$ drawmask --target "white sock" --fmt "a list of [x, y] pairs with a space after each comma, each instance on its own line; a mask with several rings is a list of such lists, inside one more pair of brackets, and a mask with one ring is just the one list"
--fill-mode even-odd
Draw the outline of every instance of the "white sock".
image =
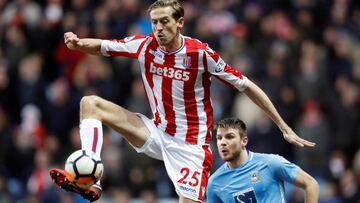
[[89, 150], [95, 152], [98, 157], [100, 157], [102, 145], [103, 143], [103, 130], [101, 121], [100, 121], [96, 119], [90, 119], [83, 119], [81, 122], [80, 126], [80, 130], [81, 148], [84, 150]]

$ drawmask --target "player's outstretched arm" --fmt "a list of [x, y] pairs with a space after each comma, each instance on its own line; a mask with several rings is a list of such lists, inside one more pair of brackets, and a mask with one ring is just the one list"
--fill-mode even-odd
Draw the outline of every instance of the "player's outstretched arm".
[[78, 50], [86, 53], [89, 54], [97, 55], [101, 55], [101, 39], [83, 38], [78, 38], [78, 36], [72, 32], [66, 32], [64, 35], [64, 42], [70, 50]]
[[319, 198], [319, 185], [317, 181], [310, 175], [304, 171], [302, 170], [300, 170], [295, 180], [295, 185], [304, 189], [305, 191], [305, 202], [308, 203], [317, 203]]
[[285, 122], [279, 114], [278, 112], [266, 94], [255, 84], [251, 81], [249, 79], [249, 82], [248, 86], [244, 91], [245, 94], [256, 104], [275, 122], [282, 132], [285, 140], [289, 141], [288, 142], [297, 146], [304, 147], [304, 146], [311, 147], [315, 146], [315, 143], [306, 140], [299, 137]]

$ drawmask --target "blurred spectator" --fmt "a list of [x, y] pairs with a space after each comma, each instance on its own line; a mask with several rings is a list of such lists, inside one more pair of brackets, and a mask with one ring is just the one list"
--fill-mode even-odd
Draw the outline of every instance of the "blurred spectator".
[[74, 72], [75, 68], [79, 61], [85, 57], [85, 56], [86, 55], [81, 52], [75, 52], [73, 51], [69, 52], [66, 50], [66, 46], [62, 43], [57, 47], [56, 56], [55, 60], [63, 70], [61, 70], [68, 81], [72, 84], [74, 83]]
[[91, 0], [70, 0], [71, 8], [71, 9], [76, 15], [77, 23], [75, 24], [80, 25], [89, 24], [91, 19], [92, 19], [93, 5], [90, 1]]
[[18, 69], [18, 79], [16, 87], [17, 87], [17, 92], [19, 100], [20, 108], [28, 104], [34, 104], [40, 107], [44, 106], [43, 105], [45, 88], [45, 82], [42, 73], [43, 64], [43, 60], [42, 56], [36, 53], [33, 53], [26, 56], [25, 58], [21, 59]]
[[355, 178], [354, 183], [355, 181], [357, 185], [356, 186], [357, 191], [355, 195], [355, 201], [359, 202], [360, 200], [360, 150], [357, 150], [357, 151], [354, 158], [352, 165], [352, 167]]
[[157, 198], [155, 192], [151, 190], [145, 190], [143, 191], [142, 191], [140, 195], [142, 200], [143, 200], [144, 203], [155, 203], [157, 202]]
[[4, 60], [0, 60], [0, 106], [6, 115], [7, 119], [10, 123], [9, 124], [13, 123], [11, 122], [16, 122], [16, 118], [18, 118], [19, 111], [18, 106], [18, 99], [16, 96], [16, 92], [14, 89], [14, 84], [15, 86], [13, 79], [10, 74], [10, 69], [8, 63]]
[[38, 149], [35, 154], [34, 161], [35, 161], [35, 165], [32, 173], [29, 179], [27, 184], [27, 188], [30, 193], [37, 194], [41, 194], [45, 192], [46, 190], [52, 186], [52, 182], [48, 174], [48, 170], [50, 169], [50, 161], [51, 163], [50, 157], [47, 151], [42, 149]]
[[93, 94], [101, 95], [104, 98], [113, 101], [115, 101], [118, 96], [119, 91], [113, 79], [111, 66], [99, 56], [91, 56], [89, 55], [79, 62], [75, 68], [74, 77], [75, 85], [78, 90], [84, 92], [94, 90]]
[[360, 81], [360, 46], [358, 45], [357, 44], [354, 48], [354, 50], [352, 54], [352, 61], [353, 65], [352, 70], [352, 75], [354, 79], [357, 82], [355, 83], [359, 83]]
[[0, 148], [0, 174], [2, 174], [5, 172], [6, 168], [5, 161], [5, 157], [7, 149], [8, 144], [11, 142], [11, 137], [8, 120], [5, 113], [4, 109], [0, 106], [0, 143], [3, 143], [4, 146]]
[[302, 39], [313, 40], [315, 40], [319, 38], [318, 33], [316, 30], [315, 26], [314, 11], [313, 13], [311, 9], [305, 7], [303, 8], [299, 8], [296, 12], [296, 21], [299, 29], [298, 29]]
[[31, 28], [33, 28], [39, 25], [40, 20], [42, 16], [41, 13], [41, 9], [40, 5], [36, 2], [28, 0], [14, 0], [7, 4], [4, 9], [2, 18], [4, 19], [4, 23], [8, 25], [12, 24], [17, 27], [27, 26]]
[[30, 104], [29, 104], [25, 106], [24, 106], [22, 110], [21, 115], [22, 121], [19, 127], [19, 136], [23, 136], [22, 138], [31, 142], [32, 143], [26, 143], [31, 145], [31, 147], [36, 148], [43, 148], [46, 140], [46, 130], [41, 120], [41, 113], [38, 107], [34, 105]]
[[109, 192], [108, 193], [110, 198], [112, 199], [111, 202], [116, 203], [130, 203], [131, 196], [131, 192], [126, 189], [115, 187], [111, 188], [109, 188]]
[[[247, 124], [249, 131], [254, 126], [255, 126], [257, 121], [260, 120], [263, 115], [261, 109], [251, 102], [252, 101], [245, 96], [241, 94], [239, 94], [235, 97], [234, 101], [234, 105], [233, 110], [234, 116], [235, 116], [244, 120]], [[246, 115], [247, 116], [242, 116], [242, 115]]]
[[[106, 167], [101, 183], [104, 188], [120, 187], [129, 188], [129, 167], [126, 163], [126, 157], [124, 157], [124, 151], [121, 140], [114, 140], [115, 136], [112, 136], [111, 132], [107, 127], [104, 131], [103, 149], [102, 154], [102, 159], [103, 163]], [[118, 136], [115, 137], [118, 138]]]
[[329, 62], [330, 80], [334, 81], [332, 80], [336, 79], [339, 76], [345, 76], [350, 78], [351, 76], [351, 55], [353, 40], [352, 36], [351, 36], [346, 32], [338, 31], [337, 34], [337, 39], [335, 40], [334, 47], [334, 55], [329, 58], [330, 64]]
[[331, 178], [337, 181], [339, 180], [341, 176], [345, 171], [348, 166], [348, 161], [344, 152], [345, 151], [339, 150], [333, 150], [330, 154], [328, 163], [328, 167], [330, 172]]
[[319, 174], [326, 169], [326, 164], [328, 160], [329, 140], [330, 139], [328, 136], [330, 133], [329, 124], [325, 117], [319, 104], [319, 103], [313, 100], [308, 100], [304, 105], [302, 114], [295, 126], [295, 131], [302, 135], [306, 139], [312, 140], [317, 143], [316, 147], [311, 149], [299, 148], [295, 148], [295, 154], [297, 162], [306, 170], [316, 174]]
[[360, 198], [360, 191], [358, 187], [359, 187], [357, 180], [354, 175], [353, 171], [351, 170], [346, 170], [342, 175], [340, 178], [339, 185], [340, 193], [343, 200], [343, 202], [350, 202], [348, 203], [355, 202], [359, 202]]
[[340, 76], [334, 81], [335, 91], [335, 95], [330, 96], [331, 106], [331, 119], [333, 119], [334, 126], [333, 145], [336, 147], [341, 148], [351, 153], [352, 154], [356, 152], [354, 151], [360, 147], [357, 142], [360, 132], [357, 130], [359, 125], [360, 113], [358, 108], [359, 98], [359, 86], [352, 81], [348, 77]]
[[57, 137], [58, 141], [60, 141], [61, 145], [66, 145], [66, 143], [69, 143], [69, 137], [68, 135], [72, 126], [76, 125], [78, 122], [78, 117], [74, 116], [79, 111], [78, 106], [80, 99], [80, 95], [78, 95], [71, 88], [67, 81], [63, 78], [59, 78], [47, 86], [45, 97], [46, 96], [45, 104], [43, 108], [44, 116], [44, 123], [46, 124], [48, 132], [52, 134]]
[[110, 20], [111, 17], [109, 12], [107, 12], [106, 7], [102, 5], [102, 6], [97, 7], [94, 11], [94, 26], [93, 24], [94, 30], [94, 36], [98, 37], [96, 38], [101, 38], [105, 39], [110, 38], [110, 33], [111, 31], [109, 26]]
[[27, 39], [23, 30], [18, 27], [14, 25], [10, 25], [3, 30], [5, 30], [4, 37], [1, 47], [3, 48], [4, 54], [3, 54], [6, 58], [9, 63], [10, 68], [15, 68], [19, 64], [20, 60], [28, 54], [30, 50], [29, 43]]
[[0, 176], [0, 202], [5, 203], [14, 203], [15, 201], [13, 200], [12, 196], [9, 192], [7, 188], [7, 184], [6, 179], [2, 176]]
[[[274, 125], [272, 125], [271, 120], [267, 118], [267, 116], [262, 113], [261, 116], [256, 119], [254, 124], [252, 127], [248, 127], [248, 134], [251, 138], [251, 141], [248, 146], [250, 150], [258, 151], [262, 153], [272, 153], [285, 154], [289, 157], [289, 154], [286, 154], [284, 150], [284, 146], [287, 144], [278, 136], [275, 136], [279, 133], [280, 133]], [[267, 139], [272, 140], [271, 144], [261, 141]]]
[[143, 84], [140, 78], [138, 78], [133, 80], [131, 92], [132, 93], [127, 99], [125, 107], [130, 110], [134, 112], [140, 112], [146, 116], [151, 115], [151, 112], [146, 99], [146, 96]]
[[320, 203], [341, 203], [341, 199], [339, 197], [337, 193], [337, 190], [336, 185], [332, 182], [324, 182], [322, 186], [323, 190], [321, 195], [320, 198]]
[[63, 8], [62, 6], [63, 0], [48, 0], [46, 5], [44, 9], [45, 11], [44, 16], [48, 23], [52, 25], [56, 25], [60, 23], [63, 17]]
[[300, 103], [303, 104], [308, 100], [315, 99], [323, 103], [329, 88], [328, 84], [327, 75], [327, 69], [328, 68], [324, 67], [322, 50], [312, 41], [304, 41], [301, 45], [301, 49], [299, 63], [299, 68], [296, 72], [298, 73], [294, 77]]
[[[263, 9], [262, 11], [261, 5], [254, 1], [255, 2], [250, 2], [245, 6], [243, 14], [244, 15], [243, 20], [245, 22], [246, 26], [251, 34], [252, 35], [248, 34], [248, 40], [249, 44], [253, 44], [258, 41], [260, 40], [261, 33], [260, 30], [260, 21], [263, 14]], [[237, 10], [236, 7], [231, 8]]]

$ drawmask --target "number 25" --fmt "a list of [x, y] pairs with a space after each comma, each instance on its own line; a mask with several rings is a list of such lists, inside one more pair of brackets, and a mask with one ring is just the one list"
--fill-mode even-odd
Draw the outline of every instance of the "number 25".
[[192, 174], [190, 181], [189, 182], [188, 177], [190, 174], [191, 173], [189, 168], [184, 167], [184, 169], [183, 167], [180, 171], [180, 173], [184, 176], [178, 180], [178, 182], [186, 185], [187, 184], [193, 187], [198, 185], [199, 184], [199, 180], [198, 177], [200, 174], [200, 172], [196, 171]]

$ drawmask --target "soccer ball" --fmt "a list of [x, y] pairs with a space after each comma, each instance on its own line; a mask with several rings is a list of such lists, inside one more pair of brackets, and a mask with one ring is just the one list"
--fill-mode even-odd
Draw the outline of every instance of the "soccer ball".
[[103, 165], [101, 160], [94, 152], [85, 150], [77, 150], [70, 155], [67, 159], [65, 165], [65, 171], [70, 175], [72, 180], [74, 184], [83, 189], [85, 189], [97, 182], [101, 177], [103, 173]]

